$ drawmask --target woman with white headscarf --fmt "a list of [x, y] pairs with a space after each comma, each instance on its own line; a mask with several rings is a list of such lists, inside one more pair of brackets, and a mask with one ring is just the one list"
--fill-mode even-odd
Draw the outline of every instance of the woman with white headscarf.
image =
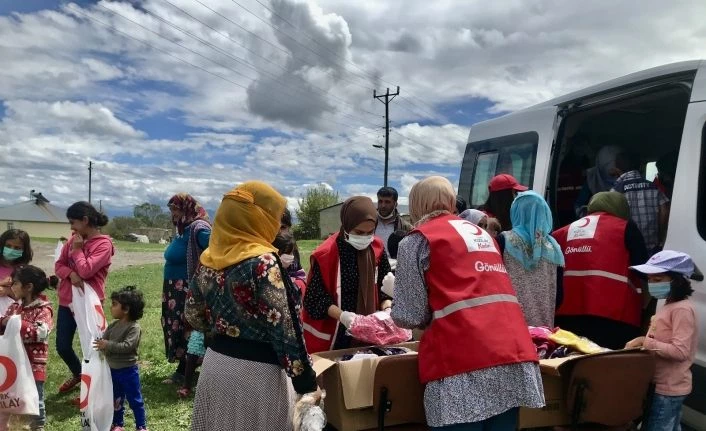
[[586, 175], [586, 181], [574, 205], [574, 207], [577, 217], [583, 217], [587, 215], [587, 206], [592, 197], [597, 193], [611, 190], [621, 172], [617, 169], [616, 162], [618, 157], [623, 150], [616, 146], [603, 146], [597, 154], [595, 166], [587, 170]]
[[417, 226], [399, 245], [392, 317], [398, 326], [411, 329], [425, 328], [419, 347], [419, 379], [426, 385], [424, 399], [427, 422], [432, 429], [473, 429], [477, 426], [489, 430], [509, 431], [516, 429], [519, 407], [541, 408], [544, 404], [543, 389], [536, 350], [529, 335], [524, 318], [494, 239], [476, 225], [453, 215], [455, 196], [453, 185], [444, 177], [429, 177], [414, 185], [409, 196], [411, 217]]

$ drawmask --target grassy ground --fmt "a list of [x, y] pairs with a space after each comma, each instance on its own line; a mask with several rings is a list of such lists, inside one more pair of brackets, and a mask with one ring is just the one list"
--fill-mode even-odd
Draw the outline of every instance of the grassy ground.
[[[118, 250], [126, 252], [163, 252], [166, 248], [166, 244], [150, 243], [140, 243], [116, 240], [113, 242]], [[58, 240], [57, 238], [33, 237], [32, 236], [31, 241], [46, 243], [56, 244]]]
[[[143, 291], [147, 303], [143, 319], [139, 322], [144, 330], [140, 348], [140, 369], [150, 429], [158, 431], [187, 430], [190, 423], [192, 404], [190, 400], [184, 401], [178, 399], [175, 393], [176, 387], [162, 385], [161, 381], [168, 377], [175, 369], [175, 365], [167, 362], [164, 356], [164, 344], [160, 321], [161, 313], [161, 297], [163, 266], [159, 263], [141, 266], [135, 266], [111, 272], [108, 281], [106, 296], [109, 297], [110, 293], [126, 285], [135, 285]], [[69, 375], [68, 369], [55, 351], [55, 337], [53, 333], [50, 340], [50, 357], [48, 369], [48, 378], [45, 389], [48, 421], [46, 430], [59, 431], [79, 429], [78, 409], [69, 402], [78, 395], [78, 390], [65, 395], [58, 395], [58, 387]], [[300, 241], [299, 246], [303, 264], [308, 270], [310, 254], [321, 241]], [[126, 429], [135, 429], [131, 412], [127, 408], [126, 415]], [[55, 292], [51, 290], [48, 295], [53, 303], [57, 304]], [[75, 350], [80, 358], [80, 348], [77, 335], [75, 341]], [[106, 316], [109, 316], [109, 310], [106, 306]]]

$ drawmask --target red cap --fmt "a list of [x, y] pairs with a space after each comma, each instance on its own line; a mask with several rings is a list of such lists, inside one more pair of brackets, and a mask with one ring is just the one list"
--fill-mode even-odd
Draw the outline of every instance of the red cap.
[[520, 192], [529, 190], [528, 188], [518, 183], [518, 182], [512, 175], [508, 174], [501, 174], [492, 178], [488, 186], [490, 192], [495, 192], [505, 190], [515, 190]]

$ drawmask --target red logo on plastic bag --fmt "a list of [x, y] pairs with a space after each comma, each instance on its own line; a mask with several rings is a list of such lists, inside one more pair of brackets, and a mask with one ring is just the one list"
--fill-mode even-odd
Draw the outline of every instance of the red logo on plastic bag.
[[96, 304], [94, 307], [100, 319], [99, 320], [98, 329], [101, 331], [105, 331], [105, 330], [107, 326], [107, 321], [102, 307], [100, 304]]
[[81, 382], [86, 385], [85, 397], [82, 399], [80, 399], [79, 408], [80, 410], [84, 410], [88, 405], [88, 399], [90, 391], [91, 382], [91, 378], [90, 376], [85, 374], [81, 374]]
[[16, 382], [18, 373], [17, 368], [13, 360], [9, 357], [0, 355], [0, 365], [4, 367], [6, 374], [5, 381], [0, 384], [0, 392], [5, 392], [11, 388]]

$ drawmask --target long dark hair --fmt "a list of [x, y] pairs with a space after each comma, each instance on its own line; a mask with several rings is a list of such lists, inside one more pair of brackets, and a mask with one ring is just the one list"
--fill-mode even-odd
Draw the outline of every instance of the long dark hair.
[[2, 256], [2, 252], [8, 240], [17, 239], [21, 241], [23, 245], [23, 252], [22, 256], [14, 261], [10, 262], [11, 266], [26, 264], [32, 261], [33, 255], [33, 250], [32, 252], [30, 237], [28, 233], [22, 230], [16, 229], [9, 229], [0, 236], [0, 260], [5, 261]]
[[670, 291], [666, 303], [674, 303], [686, 299], [692, 295], [694, 291], [689, 280], [681, 274], [674, 272], [667, 272], [672, 278]]
[[66, 216], [68, 219], [81, 220], [86, 217], [90, 226], [95, 228], [104, 226], [108, 224], [109, 219], [106, 215], [99, 211], [90, 203], [84, 201], [80, 201], [73, 204], [67, 209]]
[[491, 213], [500, 223], [503, 231], [507, 231], [512, 229], [512, 225], [510, 215], [510, 209], [515, 198], [515, 191], [511, 189], [506, 190], [502, 190], [494, 192], [490, 192], [486, 201], [482, 208], [482, 209]]
[[[13, 271], [12, 276], [13, 281], [19, 281], [24, 286], [31, 283], [33, 286], [32, 293], [33, 297], [37, 297], [50, 286], [50, 279], [48, 279], [45, 272], [36, 266], [28, 265], [20, 265]], [[57, 282], [52, 278], [51, 283]]]

